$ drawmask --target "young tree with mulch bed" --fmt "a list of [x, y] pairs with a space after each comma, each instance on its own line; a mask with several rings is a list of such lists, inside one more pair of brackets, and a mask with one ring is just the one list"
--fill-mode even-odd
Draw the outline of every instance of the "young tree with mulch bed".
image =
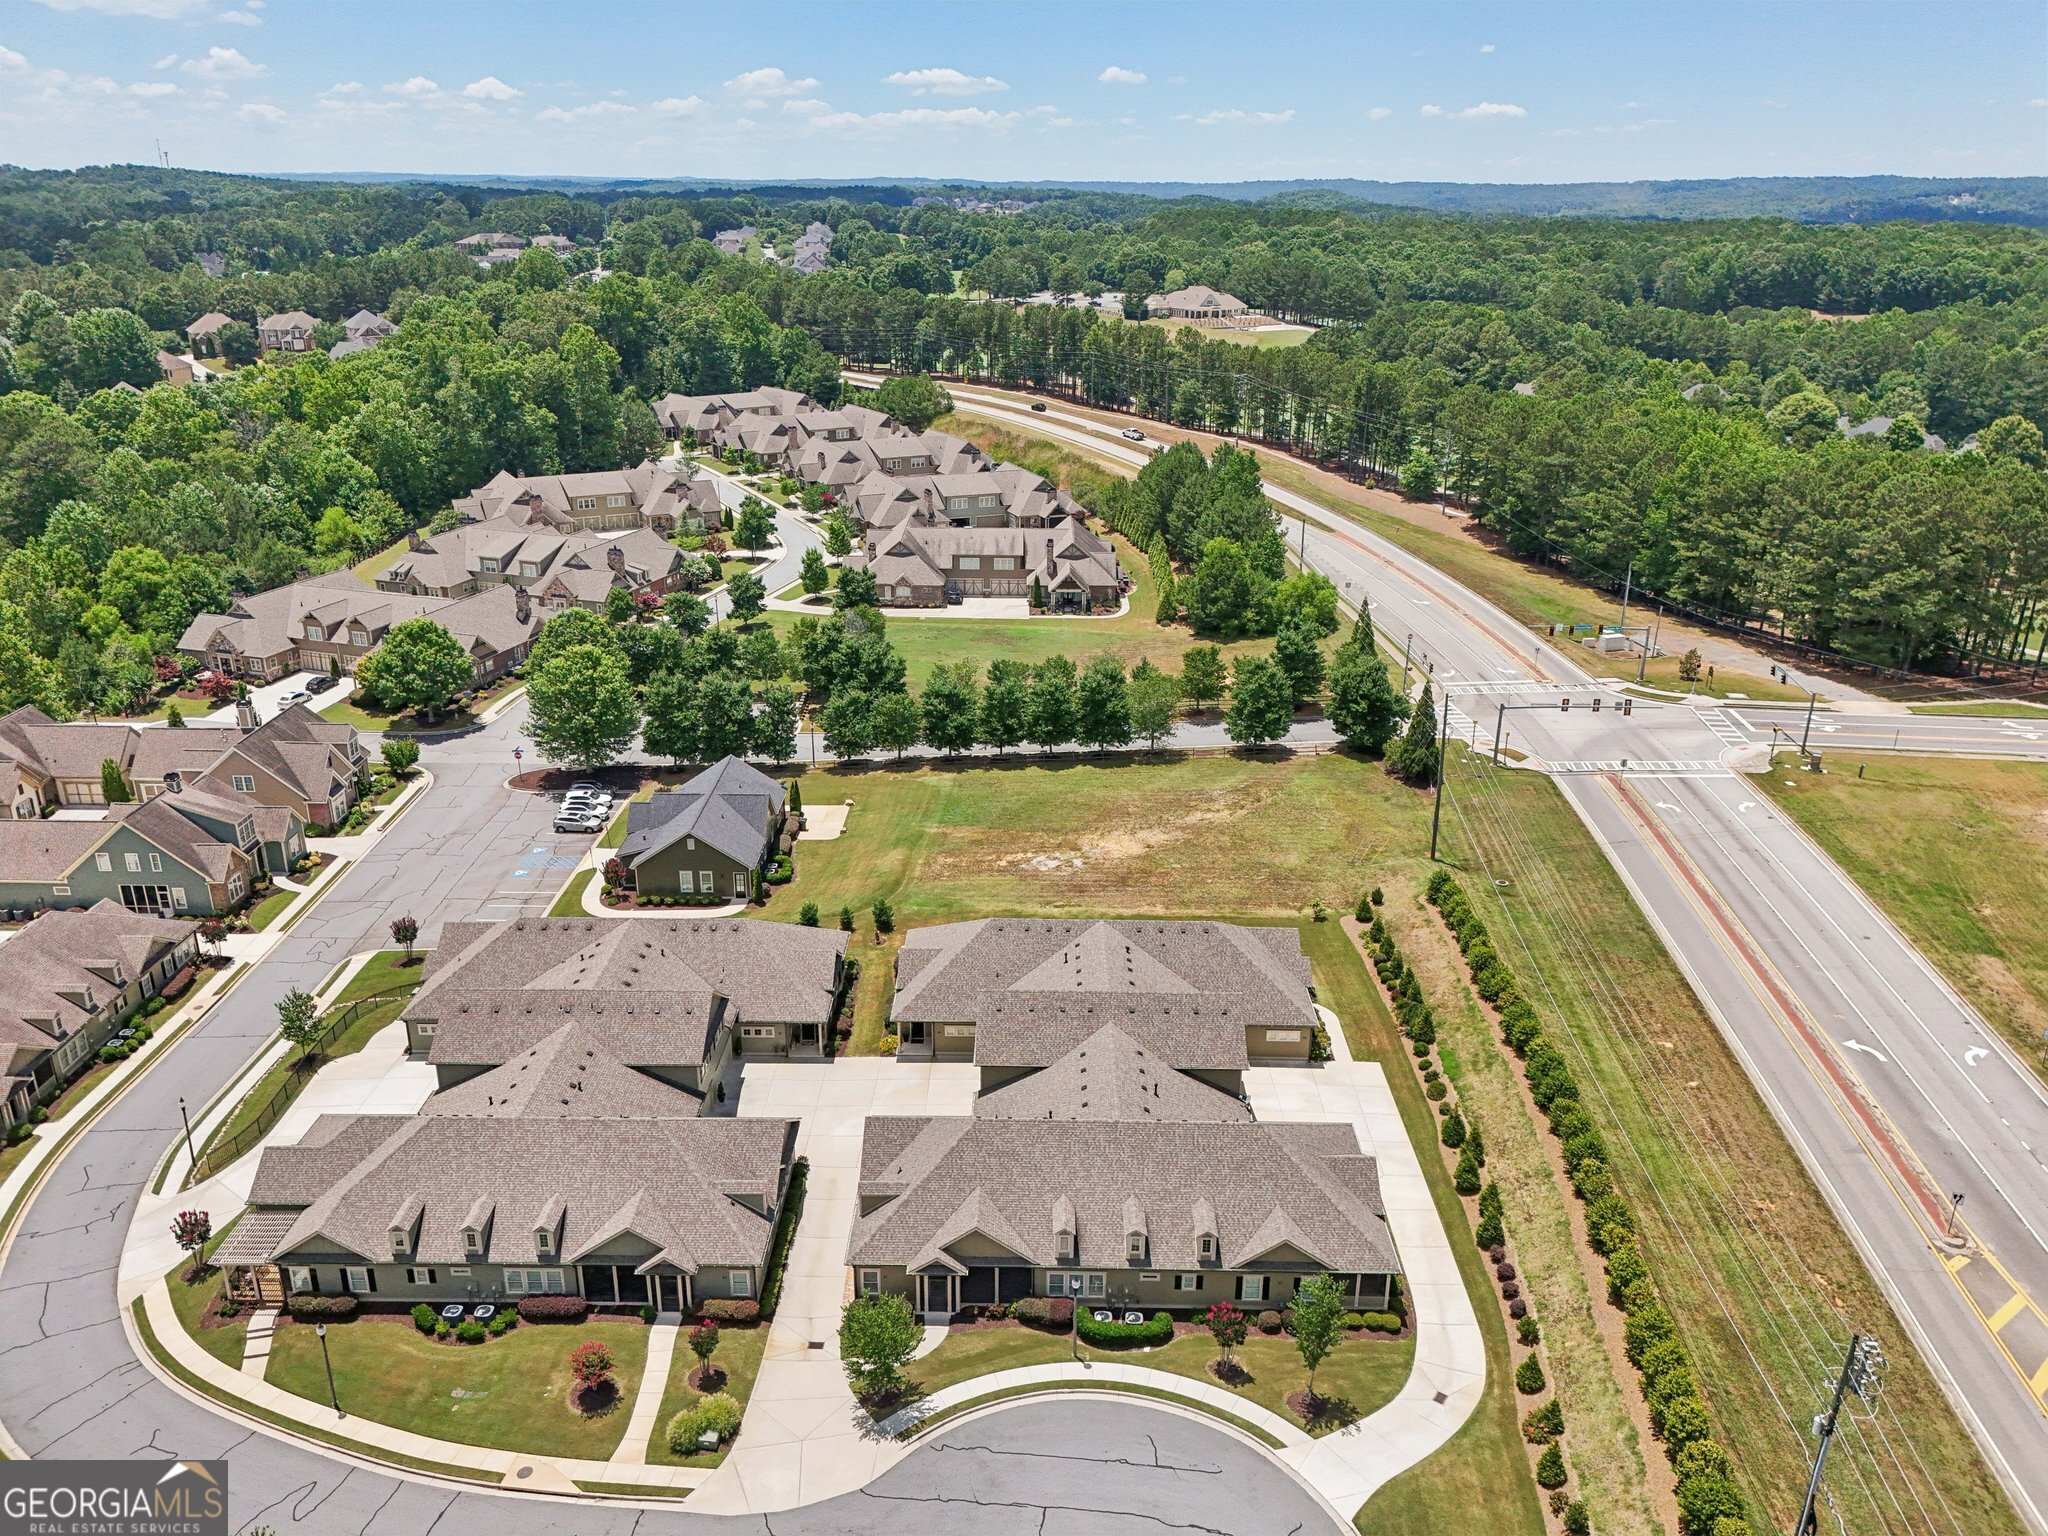
[[1204, 1323], [1219, 1349], [1219, 1356], [1211, 1368], [1219, 1378], [1228, 1381], [1240, 1380], [1245, 1373], [1231, 1353], [1245, 1342], [1249, 1331], [1249, 1318], [1229, 1302], [1219, 1302], [1210, 1306], [1204, 1314]]
[[1307, 1383], [1298, 1410], [1305, 1421], [1314, 1419], [1323, 1407], [1314, 1389], [1315, 1372], [1336, 1346], [1341, 1336], [1346, 1308], [1342, 1286], [1332, 1275], [1320, 1274], [1302, 1281], [1297, 1289], [1292, 1308], [1292, 1328], [1298, 1352], [1307, 1370]]
[[726, 1372], [711, 1363], [719, 1341], [719, 1330], [716, 1323], [706, 1320], [691, 1330], [688, 1336], [688, 1343], [699, 1364], [689, 1379], [689, 1385], [695, 1390], [702, 1392], [712, 1391], [723, 1385]]
[[608, 1346], [600, 1340], [590, 1339], [571, 1348], [568, 1364], [577, 1384], [573, 1394], [576, 1410], [586, 1414], [598, 1412], [611, 1404], [618, 1394], [614, 1378], [615, 1360]]

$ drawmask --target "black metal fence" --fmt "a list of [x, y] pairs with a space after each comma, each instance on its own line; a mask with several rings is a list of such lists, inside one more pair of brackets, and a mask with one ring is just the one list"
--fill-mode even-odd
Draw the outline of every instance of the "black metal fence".
[[[252, 1118], [231, 1132], [217, 1133], [200, 1152], [180, 1188], [188, 1188], [223, 1170], [260, 1142], [296, 1099], [310, 1077], [318, 1055], [368, 1011], [409, 995], [417, 988], [410, 984], [360, 996], [334, 1013], [323, 1024], [320, 1034], [304, 1048], [286, 1077], [271, 1092]], [[241, 1105], [229, 1119], [238, 1118]]]

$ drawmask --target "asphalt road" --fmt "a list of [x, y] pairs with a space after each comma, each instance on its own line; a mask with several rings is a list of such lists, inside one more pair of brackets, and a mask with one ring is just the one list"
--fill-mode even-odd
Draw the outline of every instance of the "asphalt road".
[[[524, 711], [516, 708], [491, 725], [425, 749], [436, 783], [366, 858], [352, 866], [277, 946], [65, 1150], [28, 1209], [0, 1268], [0, 1423], [36, 1458], [228, 1457], [233, 1528], [261, 1525], [304, 1536], [425, 1536], [431, 1532], [488, 1529], [500, 1536], [624, 1536], [770, 1529], [766, 1522], [463, 1488], [356, 1465], [243, 1423], [164, 1384], [134, 1357], [120, 1319], [115, 1273], [129, 1220], [154, 1164], [180, 1133], [179, 1101], [203, 1106], [275, 1032], [274, 1004], [292, 985], [312, 989], [348, 954], [388, 944], [391, 919], [416, 914], [430, 946], [447, 920], [541, 913], [589, 841], [551, 833], [551, 802], [505, 788]], [[1248, 1536], [1331, 1529], [1330, 1517], [1293, 1476], [1233, 1436], [1168, 1411], [1114, 1400], [1021, 1405], [950, 1428], [860, 1493], [773, 1517], [776, 1536], [888, 1531], [893, 1536], [948, 1536], [959, 1531], [1136, 1534], [1178, 1530]]]
[[[1599, 839], [1729, 1041], [1945, 1386], [2026, 1520], [2048, 1530], [2048, 1205], [2048, 1095], [2037, 1078], [1819, 849], [1724, 764], [1725, 753], [1799, 740], [1806, 711], [1753, 705], [1707, 706], [1636, 701], [1626, 716], [1611, 686], [1590, 677], [1572, 657], [1408, 552], [1282, 488], [1268, 485], [1294, 547], [1352, 601], [1367, 596], [1381, 634], [1400, 638], [1412, 667], [1451, 695], [1451, 733], [1485, 748], [1497, 730], [1547, 772]], [[1816, 712], [1811, 742], [1827, 757], [1890, 749], [2035, 758], [2048, 756], [2048, 721]], [[1150, 456], [1112, 426], [1056, 404], [1041, 413], [998, 391], [959, 385], [953, 394], [968, 408], [1135, 466]], [[1939, 1242], [1952, 1194], [1963, 1195], [1959, 1225], [1974, 1242], [1961, 1266]]]

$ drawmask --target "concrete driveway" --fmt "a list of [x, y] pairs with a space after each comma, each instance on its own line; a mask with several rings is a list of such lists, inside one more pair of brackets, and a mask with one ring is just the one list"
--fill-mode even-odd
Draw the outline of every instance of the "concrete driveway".
[[[278, 681], [250, 689], [250, 698], [256, 708], [259, 723], [268, 721], [281, 711], [281, 700], [295, 693], [306, 691], [309, 683], [317, 677], [327, 675], [310, 671], [299, 671]], [[355, 690], [354, 676], [345, 674], [328, 691], [311, 695], [306, 702], [316, 712], [323, 711], [346, 698]], [[234, 724], [237, 707], [231, 703], [207, 714], [204, 719], [207, 724]]]

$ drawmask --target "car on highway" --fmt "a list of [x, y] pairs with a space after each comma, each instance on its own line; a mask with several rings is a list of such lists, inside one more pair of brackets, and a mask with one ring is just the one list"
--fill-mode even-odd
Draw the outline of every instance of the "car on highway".
[[310, 694], [320, 694], [331, 690], [337, 685], [338, 679], [330, 674], [319, 674], [309, 680], [306, 686], [306, 692]]
[[1134, 428], [1126, 428], [1121, 435], [1128, 440], [1141, 442], [1145, 440], [1145, 435], [1141, 430]]
[[1034, 401], [1029, 408], [1034, 412], [1043, 413], [1047, 411], [1048, 407], [1046, 403], [1042, 401]]

